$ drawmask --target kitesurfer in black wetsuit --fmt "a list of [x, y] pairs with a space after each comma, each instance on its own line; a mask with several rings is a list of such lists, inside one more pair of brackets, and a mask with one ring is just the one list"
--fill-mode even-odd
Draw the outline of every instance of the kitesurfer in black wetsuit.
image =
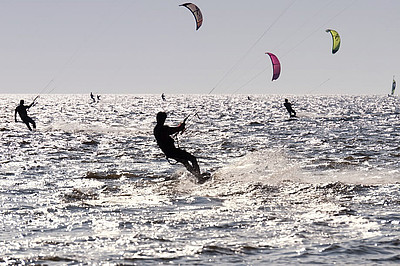
[[195, 175], [199, 182], [203, 182], [208, 178], [201, 174], [199, 166], [196, 157], [192, 155], [184, 150], [175, 147], [173, 138], [170, 136], [176, 133], [184, 131], [185, 127], [185, 122], [181, 123], [176, 127], [171, 127], [164, 125], [167, 115], [165, 112], [159, 112], [157, 115], [157, 124], [154, 129], [154, 135], [156, 139], [158, 145], [165, 154], [167, 158], [171, 158], [181, 163], [185, 166], [188, 171]]
[[91, 91], [90, 96], [92, 100], [92, 103], [95, 103], [96, 101], [94, 96], [92, 92]]
[[292, 105], [288, 100], [289, 99], [285, 99], [285, 101], [284, 105], [289, 113], [290, 117], [296, 117], [296, 112], [293, 110]]
[[24, 104], [24, 100], [20, 100], [20, 105], [16, 107], [15, 112], [15, 122], [19, 122], [17, 120], [17, 113], [18, 113], [21, 119], [27, 126], [30, 131], [32, 131], [32, 129], [30, 126], [31, 123], [34, 129], [36, 128], [36, 124], [33, 120], [33, 119], [28, 116], [27, 113], [27, 109], [28, 109], [33, 106], [34, 106], [35, 102], [34, 100], [29, 106], [25, 106]]

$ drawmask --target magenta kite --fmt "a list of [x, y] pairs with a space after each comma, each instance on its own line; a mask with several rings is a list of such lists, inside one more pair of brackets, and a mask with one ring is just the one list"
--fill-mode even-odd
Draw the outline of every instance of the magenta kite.
[[278, 59], [274, 54], [267, 52], [264, 54], [268, 54], [270, 57], [273, 67], [273, 72], [272, 81], [278, 79], [279, 76], [281, 71], [281, 67], [280, 63]]

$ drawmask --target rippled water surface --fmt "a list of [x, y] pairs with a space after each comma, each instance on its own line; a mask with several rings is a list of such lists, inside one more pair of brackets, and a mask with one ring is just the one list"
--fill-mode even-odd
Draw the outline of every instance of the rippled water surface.
[[[41, 95], [36, 106], [28, 112], [37, 123], [37, 130], [31, 133], [23, 123], [14, 123], [14, 110], [20, 99], [31, 100], [35, 95], [0, 95], [0, 164], [0, 210], [1, 216], [0, 263], [87, 264], [224, 264], [288, 264], [303, 263], [398, 264], [400, 260], [400, 162], [400, 98], [384, 96], [316, 96], [256, 95], [170, 95], [164, 103], [159, 95], [103, 95], [99, 103], [91, 104], [88, 95]], [[199, 186], [180, 164], [169, 164], [158, 148], [152, 135], [156, 113], [162, 110], [169, 112], [167, 124], [176, 125], [191, 113], [186, 132], [178, 137], [178, 144], [198, 157], [201, 169], [212, 173], [212, 179]], [[289, 97], [299, 115], [298, 119], [290, 120], [282, 104], [285, 97]]]

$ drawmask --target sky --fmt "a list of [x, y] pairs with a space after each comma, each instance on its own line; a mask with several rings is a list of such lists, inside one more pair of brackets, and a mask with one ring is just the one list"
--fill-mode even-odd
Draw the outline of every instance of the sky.
[[[400, 42], [400, 0], [259, 0], [243, 1], [221, 0], [198, 0], [194, 3], [202, 10], [204, 21], [200, 29], [196, 32], [194, 17], [187, 8], [178, 6], [186, 1], [162, 0], [0, 0], [0, 81], [0, 93], [59, 94], [67, 93], [166, 94], [349, 94], [388, 94], [390, 90], [393, 76], [400, 78], [399, 50]], [[273, 52], [279, 59], [283, 68], [279, 79], [272, 81], [272, 66], [266, 52]], [[327, 28], [336, 30], [340, 35], [342, 41], [340, 49], [336, 54], [331, 54], [332, 40], [330, 34], [325, 32]]]

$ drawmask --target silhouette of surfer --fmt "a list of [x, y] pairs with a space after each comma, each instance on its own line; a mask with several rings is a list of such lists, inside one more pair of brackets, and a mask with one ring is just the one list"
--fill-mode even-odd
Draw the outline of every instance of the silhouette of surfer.
[[34, 106], [35, 102], [35, 99], [30, 105], [26, 106], [24, 104], [24, 100], [20, 100], [20, 105], [16, 107], [15, 112], [15, 122], [19, 122], [17, 120], [17, 113], [18, 113], [21, 119], [27, 126], [30, 131], [32, 131], [30, 124], [32, 124], [33, 128], [36, 129], [36, 124], [33, 120], [33, 119], [28, 116], [27, 113], [27, 109], [28, 109], [33, 106]]
[[97, 100], [99, 103], [100, 99], [100, 95], [95, 96], [97, 97]]
[[92, 103], [95, 103], [96, 101], [96, 100], [92, 92], [91, 91], [90, 96], [93, 101]]
[[285, 101], [284, 105], [289, 113], [290, 117], [296, 117], [296, 112], [293, 110], [292, 105], [288, 100], [289, 99], [285, 99]]
[[164, 93], [163, 92], [161, 96], [163, 101], [167, 101], [166, 100]]
[[179, 132], [183, 132], [185, 129], [185, 122], [180, 123], [177, 127], [171, 127], [164, 125], [167, 115], [165, 112], [159, 112], [156, 118], [157, 120], [157, 124], [154, 129], [154, 135], [156, 139], [158, 145], [166, 156], [167, 158], [171, 158], [183, 164], [189, 172], [190, 172], [197, 178], [199, 183], [203, 182], [210, 177], [209, 176], [201, 174], [199, 166], [196, 157], [192, 155], [186, 151], [175, 147], [174, 140], [171, 136], [172, 135]]

